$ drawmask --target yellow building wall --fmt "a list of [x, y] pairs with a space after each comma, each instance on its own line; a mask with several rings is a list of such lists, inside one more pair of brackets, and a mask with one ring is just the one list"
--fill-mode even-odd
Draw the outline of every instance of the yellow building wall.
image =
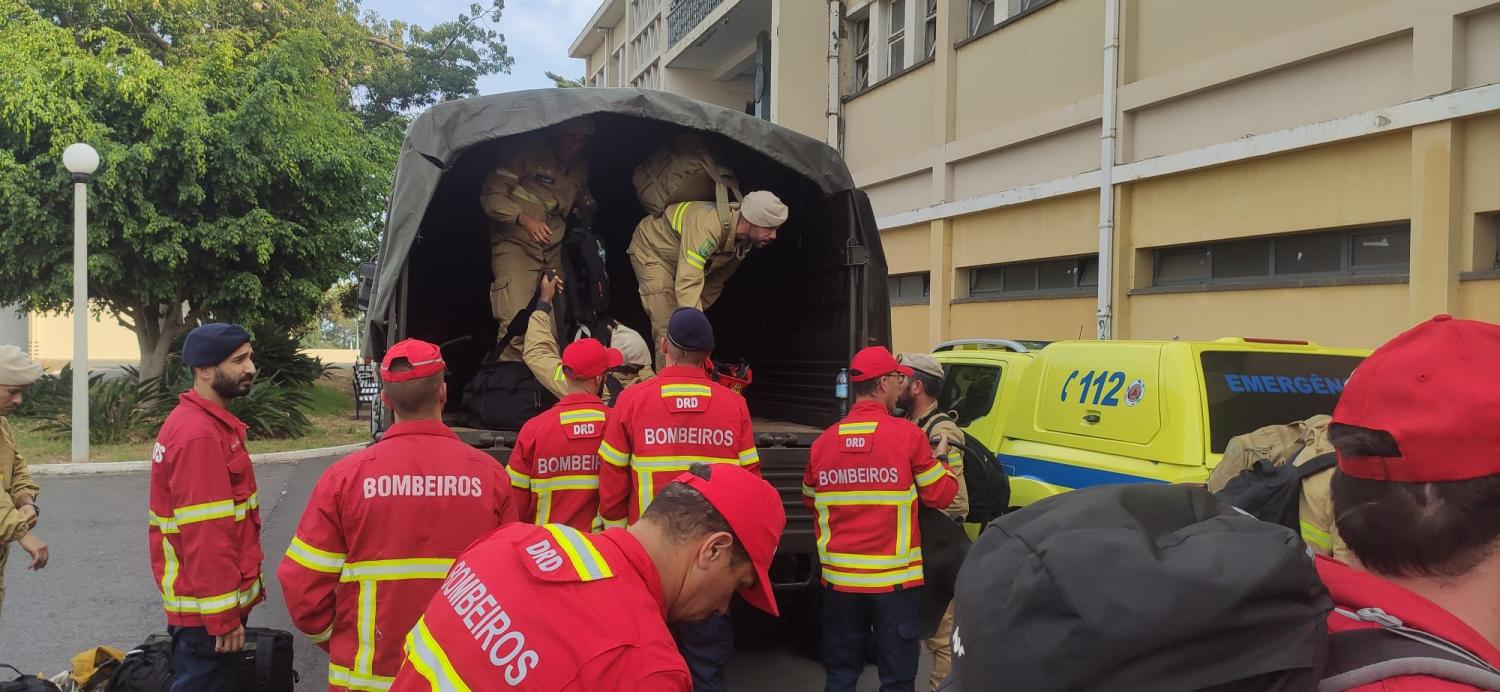
[[1000, 338], [1054, 340], [1094, 338], [1096, 301], [1093, 297], [1040, 300], [994, 301], [956, 304], [952, 306], [952, 338]]
[[1476, 235], [1477, 214], [1500, 211], [1500, 114], [1466, 120], [1460, 137], [1463, 144], [1462, 164], [1462, 254], [1460, 266], [1466, 270], [1483, 270], [1492, 268], [1496, 250], [1494, 229], [1498, 224], [1492, 221], [1484, 225], [1481, 234]]
[[[45, 361], [64, 361], [73, 359], [74, 326], [71, 312], [60, 315], [30, 315], [28, 327], [32, 358]], [[118, 324], [113, 318], [91, 319], [88, 332], [89, 360], [94, 361], [109, 361], [138, 362], [140, 357], [139, 345], [135, 333]]]
[[889, 273], [893, 275], [925, 271], [930, 269], [929, 235], [930, 226], [926, 224], [895, 229], [885, 230], [880, 233], [881, 243], [886, 259]]
[[857, 170], [906, 158], [927, 150], [934, 116], [932, 101], [937, 75], [935, 66], [930, 63], [892, 79], [848, 101], [845, 106], [845, 158], [850, 169]]
[[1495, 323], [1500, 323], [1500, 279], [1461, 281], [1459, 289], [1459, 302], [1460, 308], [1457, 316], [1468, 319], [1472, 319]]
[[1412, 181], [1409, 132], [1397, 133], [1133, 183], [1128, 199], [1133, 245], [1143, 248], [1410, 219]]
[[933, 346], [927, 341], [929, 310], [929, 305], [905, 305], [892, 307], [892, 317], [893, 348], [896, 353], [907, 352], [926, 352]]
[[1257, 0], [1253, 2], [1213, 2], [1202, 0], [1126, 0], [1126, 21], [1136, 27], [1134, 46], [1135, 75], [1127, 75], [1127, 81], [1162, 74], [1177, 68], [1350, 13], [1384, 4], [1390, 0], [1318, 0], [1314, 2], [1299, 0]]
[[953, 225], [953, 256], [956, 267], [970, 267], [1018, 261], [1095, 253], [1098, 246], [1097, 224], [1099, 204], [1097, 192], [1083, 193], [1012, 206], [956, 218]]
[[1323, 345], [1374, 348], [1409, 327], [1407, 320], [1407, 284], [1223, 291], [1130, 296], [1129, 339], [1202, 340], [1231, 336], [1310, 340]]
[[955, 105], [955, 134], [960, 138], [995, 128], [999, 124], [1067, 105], [1100, 93], [1103, 70], [1104, 3], [1066, 0], [1046, 7], [1016, 23], [1017, 31], [1005, 27], [959, 48], [956, 55], [958, 88]]

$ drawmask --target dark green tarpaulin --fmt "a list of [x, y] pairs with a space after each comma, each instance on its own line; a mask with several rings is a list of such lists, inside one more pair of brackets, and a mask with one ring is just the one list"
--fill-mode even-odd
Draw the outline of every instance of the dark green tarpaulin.
[[[750, 115], [660, 91], [617, 88], [574, 88], [521, 91], [441, 103], [427, 110], [411, 124], [399, 156], [378, 263], [378, 273], [366, 318], [379, 323], [388, 316], [399, 278], [430, 201], [445, 171], [469, 148], [496, 139], [536, 130], [579, 116], [606, 113], [665, 122], [718, 134], [741, 144], [803, 176], [820, 188], [825, 196], [854, 188], [853, 179], [837, 151], [822, 142]], [[367, 335], [378, 333], [368, 328]]]

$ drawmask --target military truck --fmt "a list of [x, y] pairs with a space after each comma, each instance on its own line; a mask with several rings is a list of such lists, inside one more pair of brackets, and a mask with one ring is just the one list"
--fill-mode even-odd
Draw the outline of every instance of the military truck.
[[[647, 90], [582, 88], [523, 91], [447, 102], [428, 109], [411, 124], [399, 155], [376, 267], [371, 267], [364, 356], [377, 359], [397, 340], [413, 337], [444, 345], [451, 420], [458, 423], [458, 394], [498, 339], [488, 296], [491, 281], [489, 223], [479, 203], [480, 188], [509, 140], [579, 116], [591, 116], [597, 127], [584, 152], [591, 162], [591, 189], [599, 204], [593, 229], [606, 241], [614, 317], [645, 335], [651, 333], [625, 249], [644, 214], [631, 183], [631, 172], [651, 151], [690, 130], [711, 139], [746, 190], [771, 189], [790, 207], [790, 218], [773, 245], [749, 255], [707, 314], [717, 331], [716, 361], [749, 363], [754, 380], [744, 393], [753, 416], [764, 476], [783, 494], [789, 520], [772, 577], [783, 591], [816, 584], [817, 565], [811, 516], [801, 503], [800, 484], [813, 439], [839, 416], [834, 382], [854, 351], [868, 345], [891, 344], [887, 268], [870, 204], [837, 152], [824, 143], [749, 115], [667, 93]], [[508, 456], [517, 431], [456, 427], [459, 436], [503, 462]], [[376, 436], [391, 421], [377, 406], [371, 424]]]

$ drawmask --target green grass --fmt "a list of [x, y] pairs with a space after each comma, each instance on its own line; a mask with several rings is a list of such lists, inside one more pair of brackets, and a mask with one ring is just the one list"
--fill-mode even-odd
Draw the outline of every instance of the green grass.
[[[353, 421], [353, 397], [347, 379], [332, 378], [321, 381], [310, 388], [311, 407], [307, 413], [314, 426], [309, 434], [300, 438], [277, 440], [254, 440], [247, 442], [251, 454], [329, 447], [369, 441], [369, 423], [365, 416]], [[71, 461], [70, 440], [53, 436], [40, 430], [38, 420], [14, 418], [9, 420], [14, 428], [20, 453], [30, 464], [47, 464]], [[131, 461], [148, 459], [153, 445], [152, 440], [106, 445], [91, 445], [90, 461]]]

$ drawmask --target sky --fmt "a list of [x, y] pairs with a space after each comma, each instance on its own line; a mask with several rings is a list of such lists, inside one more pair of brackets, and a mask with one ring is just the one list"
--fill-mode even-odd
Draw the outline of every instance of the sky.
[[[507, 0], [497, 29], [504, 35], [509, 54], [515, 60], [510, 73], [485, 76], [478, 81], [480, 94], [485, 94], [554, 86], [544, 73], [549, 70], [571, 78], [581, 77], [585, 70], [584, 61], [568, 57], [568, 48], [600, 4], [600, 0]], [[426, 27], [456, 18], [476, 1], [488, 7], [489, 0], [362, 0], [362, 8], [373, 11], [387, 19], [398, 19]]]

